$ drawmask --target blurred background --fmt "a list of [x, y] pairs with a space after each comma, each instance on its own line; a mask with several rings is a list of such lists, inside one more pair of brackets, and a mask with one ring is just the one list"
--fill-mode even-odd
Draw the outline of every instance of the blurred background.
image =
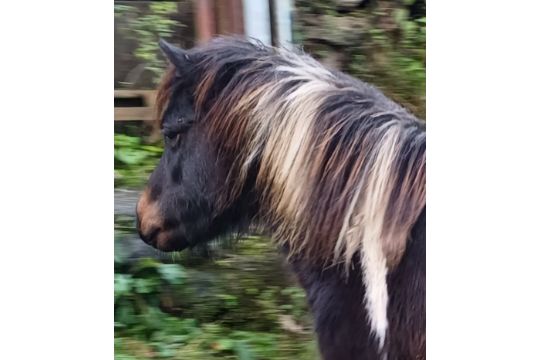
[[304, 295], [267, 237], [250, 236], [236, 242], [212, 243], [205, 247], [177, 254], [160, 253], [139, 240], [134, 227], [134, 210], [138, 194], [161, 154], [161, 140], [153, 125], [154, 91], [166, 64], [157, 46], [158, 39], [163, 38], [174, 44], [187, 48], [200, 44], [219, 34], [238, 34], [256, 38], [269, 45], [298, 46], [322, 62], [378, 86], [385, 94], [409, 109], [421, 119], [425, 119], [425, 0], [304, 1], [284, 0], [186, 0], [182, 1], [114, 1], [115, 35], [115, 150], [115, 292], [115, 359], [317, 359], [317, 348]]

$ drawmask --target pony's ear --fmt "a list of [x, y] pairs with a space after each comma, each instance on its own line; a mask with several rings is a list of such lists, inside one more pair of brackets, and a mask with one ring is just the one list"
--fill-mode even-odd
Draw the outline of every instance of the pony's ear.
[[171, 64], [172, 64], [176, 67], [177, 73], [184, 73], [190, 70], [191, 64], [189, 56], [187, 55], [187, 51], [178, 47], [172, 45], [160, 38], [159, 44], [160, 48]]

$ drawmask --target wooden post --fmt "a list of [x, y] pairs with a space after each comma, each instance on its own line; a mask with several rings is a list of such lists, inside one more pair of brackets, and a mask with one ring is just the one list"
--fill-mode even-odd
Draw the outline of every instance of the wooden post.
[[231, 27], [230, 31], [235, 34], [244, 34], [244, 22], [243, 15], [242, 0], [228, 0], [229, 4], [229, 17], [231, 20]]
[[215, 11], [214, 4], [213, 0], [196, 0], [195, 5], [195, 12], [196, 34], [198, 43], [203, 43], [211, 39], [216, 33]]
[[217, 31], [218, 34], [243, 34], [244, 30], [242, 4], [242, 0], [221, 0], [216, 2], [216, 9]]

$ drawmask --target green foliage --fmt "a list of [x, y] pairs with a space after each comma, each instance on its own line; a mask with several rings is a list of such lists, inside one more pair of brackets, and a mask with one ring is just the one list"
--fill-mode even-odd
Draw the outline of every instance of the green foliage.
[[391, 32], [374, 29], [370, 32], [372, 44], [369, 49], [371, 53], [367, 59], [359, 52], [355, 53], [353, 58], [357, 60], [349, 64], [352, 74], [377, 84], [386, 92], [390, 94], [397, 100], [408, 106], [411, 110], [421, 117], [425, 117], [425, 48], [426, 44], [425, 31], [425, 18], [410, 20], [408, 10], [399, 7], [393, 11], [396, 28]]
[[[126, 219], [117, 218], [116, 222], [115, 259], [115, 359], [181, 359], [185, 360], [224, 359], [254, 360], [259, 359], [317, 359], [317, 348], [311, 332], [311, 322], [303, 290], [290, 283], [275, 251], [267, 239], [255, 237], [245, 238], [236, 244], [234, 250], [225, 250], [214, 260], [185, 261], [197, 255], [183, 253], [179, 259], [183, 265], [175, 262], [166, 263], [150, 258], [128, 259], [123, 248], [125, 239], [130, 232], [125, 224]], [[283, 316], [289, 317], [302, 331], [292, 331], [283, 325]]]
[[170, 17], [177, 12], [178, 4], [175, 2], [159, 1], [161, 2], [151, 2], [148, 6], [148, 12], [142, 14], [138, 7], [127, 5], [121, 5], [115, 4], [115, 16], [124, 18], [127, 23], [127, 27], [123, 28], [126, 37], [136, 41], [137, 46], [134, 52], [135, 57], [142, 61], [145, 65], [145, 69], [154, 73], [153, 80], [156, 84], [161, 76], [166, 65], [165, 61], [159, 56], [159, 52], [158, 42], [159, 38], [168, 38], [173, 34], [175, 26], [184, 26]]
[[144, 183], [157, 164], [163, 151], [159, 144], [146, 144], [140, 136], [131, 136], [123, 134], [115, 133], [114, 141], [115, 145], [114, 151], [115, 165], [115, 186], [130, 187], [139, 187]]
[[323, 60], [330, 60], [329, 63], [354, 76], [376, 85], [387, 95], [408, 108], [420, 118], [425, 118], [425, 67], [426, 17], [412, 18], [409, 8], [414, 2], [422, 2], [418, 0], [402, 2], [377, 1], [362, 9], [353, 9], [343, 14], [336, 13], [336, 2], [320, 1], [308, 1], [298, 0], [296, 8], [295, 36], [305, 49]]

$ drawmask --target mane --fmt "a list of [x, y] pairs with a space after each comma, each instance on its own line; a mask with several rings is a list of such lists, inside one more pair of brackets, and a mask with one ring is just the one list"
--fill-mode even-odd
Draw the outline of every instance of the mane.
[[[263, 219], [272, 227], [275, 241], [288, 247], [291, 256], [300, 256], [327, 264], [341, 264], [346, 269], [355, 265], [354, 256], [360, 256], [364, 275], [368, 279], [366, 299], [374, 329], [380, 334], [386, 327], [387, 288], [378, 288], [376, 284], [386, 284], [386, 274], [400, 262], [412, 227], [425, 207], [425, 185], [426, 163], [425, 130], [423, 124], [402, 107], [388, 99], [376, 88], [342, 73], [325, 67], [302, 52], [273, 48], [235, 38], [218, 38], [203, 46], [190, 51], [197, 60], [194, 71], [200, 75], [194, 95], [197, 120], [204, 123], [221, 156], [229, 157], [233, 163], [228, 180], [228, 192], [224, 194], [223, 203], [228, 204], [237, 197], [249, 177], [255, 176], [255, 186], [262, 196]], [[163, 109], [173, 81], [170, 70], [159, 92], [158, 103]]]
[[157, 122], [157, 128], [161, 128], [164, 113], [166, 109], [172, 94], [173, 87], [175, 79], [175, 70], [173, 66], [169, 66], [162, 78], [158, 86], [156, 97], [155, 106], [155, 118]]

